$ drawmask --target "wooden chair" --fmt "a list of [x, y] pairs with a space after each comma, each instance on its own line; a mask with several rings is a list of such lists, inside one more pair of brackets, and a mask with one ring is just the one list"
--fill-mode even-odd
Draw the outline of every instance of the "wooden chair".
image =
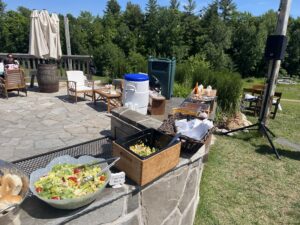
[[263, 93], [263, 89], [258, 89], [248, 88], [244, 88], [243, 90], [243, 94], [242, 105], [243, 109], [250, 111], [252, 111], [255, 117], [258, 113], [259, 113], [261, 105], [261, 101]]
[[265, 84], [256, 84], [258, 85], [254, 85], [253, 84], [252, 89], [259, 90], [263, 90], [265, 88]]
[[77, 104], [77, 98], [78, 94], [83, 93], [85, 98], [86, 95], [88, 95], [92, 97], [92, 100], [94, 100], [94, 96], [93, 92], [94, 90], [94, 81], [88, 81], [86, 76], [84, 75], [83, 71], [77, 71], [73, 70], [75, 71], [66, 71], [67, 77], [67, 92], [68, 96], [72, 96], [71, 95], [75, 96], [75, 101]]
[[4, 77], [5, 78], [1, 78], [0, 76], [0, 85], [1, 93], [2, 91], [8, 100], [8, 91], [18, 90], [18, 96], [20, 91], [26, 92], [25, 93], [27, 97], [26, 81], [25, 83], [25, 80], [24, 71], [20, 69], [13, 69], [9, 70], [5, 70]]
[[122, 94], [124, 87], [124, 79], [114, 79], [112, 83], [112, 85], [114, 85], [116, 90], [119, 89]]
[[273, 97], [272, 98], [272, 109], [274, 105], [274, 111], [271, 110], [270, 114], [272, 119], [275, 119], [277, 111], [279, 107], [281, 98], [282, 97], [282, 93], [280, 92], [275, 92]]

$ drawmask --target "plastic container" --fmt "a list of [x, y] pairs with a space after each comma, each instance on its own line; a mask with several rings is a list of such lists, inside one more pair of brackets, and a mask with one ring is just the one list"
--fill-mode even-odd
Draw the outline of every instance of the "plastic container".
[[133, 110], [145, 115], [147, 114], [147, 109], [149, 101], [149, 78], [147, 74], [126, 74], [124, 77], [125, 83], [124, 81], [123, 100], [123, 104]]
[[148, 60], [148, 72], [150, 79], [150, 83], [154, 84], [158, 82], [161, 88], [161, 93], [166, 99], [170, 99], [172, 97], [173, 93], [175, 75], [176, 67], [176, 59], [174, 58], [170, 59], [160, 58], [156, 58], [150, 57]]

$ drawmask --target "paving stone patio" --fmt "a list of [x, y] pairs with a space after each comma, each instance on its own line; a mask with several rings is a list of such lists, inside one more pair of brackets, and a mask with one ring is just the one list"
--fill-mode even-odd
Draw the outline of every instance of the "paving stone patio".
[[28, 95], [26, 98], [22, 92], [20, 97], [14, 92], [10, 93], [8, 99], [0, 98], [0, 159], [11, 161], [57, 149], [101, 137], [107, 135], [110, 131], [110, 114], [106, 113], [106, 108], [105, 104], [97, 102], [96, 108], [89, 97], [85, 100], [83, 99], [76, 104], [66, 96], [66, 88], [64, 83], [60, 83], [60, 92], [54, 93], [40, 93], [37, 88], [28, 89]]

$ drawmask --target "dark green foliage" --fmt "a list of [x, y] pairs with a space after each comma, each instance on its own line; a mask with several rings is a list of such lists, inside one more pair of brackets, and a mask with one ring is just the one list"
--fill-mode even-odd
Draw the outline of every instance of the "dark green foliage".
[[132, 51], [129, 54], [128, 59], [128, 63], [127, 72], [132, 73], [136, 73], [141, 72], [146, 73], [147, 71], [147, 60], [139, 53]]
[[175, 97], [181, 97], [185, 98], [190, 94], [191, 90], [189, 87], [187, 87], [184, 85], [180, 83], [175, 82], [174, 86], [173, 95]]
[[2, 15], [1, 14], [1, 19], [0, 38], [0, 44], [1, 42], [0, 52], [28, 52], [29, 35], [30, 25], [30, 21], [29, 17], [23, 15], [24, 11], [20, 12], [13, 11], [9, 11]]
[[218, 70], [227, 69], [232, 69], [232, 62], [229, 54], [225, 53], [231, 46], [231, 37], [232, 31], [230, 27], [221, 19], [218, 13], [219, 8], [218, 6], [218, 2], [214, 1], [206, 10], [201, 21], [202, 26], [204, 34], [198, 39], [199, 51], [205, 55], [207, 60], [211, 63], [212, 67]]
[[193, 0], [188, 0], [186, 5], [184, 5], [184, 9], [186, 13], [191, 15], [192, 13], [193, 15], [196, 8], [196, 6], [197, 6], [195, 1]]
[[[196, 9], [196, 0], [183, 1], [177, 0], [169, 0], [169, 7], [160, 7], [156, 0], [148, 0], [146, 8], [142, 10], [139, 5], [128, 2], [125, 11], [121, 10], [118, 0], [108, 0], [103, 16], [95, 16], [88, 12], [82, 12], [77, 18], [68, 13], [70, 30], [72, 54], [84, 55], [89, 54], [94, 56], [96, 66], [99, 73], [113, 76], [121, 76], [125, 72], [144, 70], [146, 58], [150, 55], [157, 57], [175, 57], [178, 63], [189, 61], [205, 63], [204, 68], [219, 71], [227, 70], [239, 72], [243, 77], [264, 76], [267, 70], [267, 63], [263, 57], [266, 39], [268, 35], [274, 32], [277, 18], [276, 12], [270, 11], [260, 16], [254, 16], [248, 13], [242, 13], [237, 10], [234, 0], [211, 0], [208, 6], [202, 9], [200, 16]], [[17, 11], [7, 11], [5, 2], [0, 0], [0, 52], [11, 52], [28, 53], [29, 17], [31, 10], [20, 6]], [[300, 76], [300, 18], [295, 19], [291, 18], [288, 28], [288, 42], [287, 53], [282, 65], [288, 75]], [[189, 83], [192, 75], [182, 75], [184, 71], [190, 71], [179, 63], [177, 79], [182, 82]], [[63, 16], [59, 14], [60, 20], [62, 52], [66, 54]], [[180, 3], [185, 6], [183, 10], [179, 7]]]
[[219, 2], [220, 14], [221, 18], [225, 21], [227, 21], [231, 19], [232, 17], [236, 12], [236, 5], [233, 0], [220, 0]]
[[124, 52], [116, 45], [112, 43], [105, 43], [94, 50], [94, 60], [98, 70], [99, 70], [100, 74], [114, 78], [121, 77], [126, 71], [126, 60]]
[[287, 50], [287, 56], [284, 62], [284, 65], [288, 72], [292, 75], [297, 75], [300, 77], [300, 28], [300, 17], [296, 18], [298, 19], [292, 19], [290, 25], [290, 29]]
[[110, 0], [107, 2], [106, 11], [105, 9], [105, 14], [108, 15], [118, 16], [120, 13], [121, 8], [117, 1], [115, 0]]
[[179, 9], [180, 3], [178, 0], [170, 0], [170, 9], [177, 10]]
[[[239, 74], [227, 71], [215, 71], [211, 70], [205, 62], [199, 57], [192, 58], [178, 65], [176, 75], [176, 81], [180, 84], [179, 87], [183, 86], [183, 93], [186, 93], [184, 88], [188, 88], [190, 92], [196, 83], [201, 84], [205, 87], [211, 85], [213, 89], [217, 89], [218, 100], [218, 104], [223, 112], [233, 113], [238, 109], [239, 103], [239, 99], [241, 91], [242, 85], [242, 80]], [[180, 93], [182, 92], [177, 91], [176, 93]]]

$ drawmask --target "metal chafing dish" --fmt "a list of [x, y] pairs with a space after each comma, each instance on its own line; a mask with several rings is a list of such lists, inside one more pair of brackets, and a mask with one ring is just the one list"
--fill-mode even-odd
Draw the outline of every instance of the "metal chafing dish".
[[17, 216], [20, 209], [20, 206], [25, 199], [29, 191], [29, 179], [26, 173], [19, 168], [15, 165], [11, 163], [1, 160], [0, 161], [0, 177], [4, 174], [9, 173], [17, 175], [21, 178], [23, 185], [20, 195], [22, 196], [22, 200], [21, 203], [0, 214], [0, 224], [8, 224], [14, 221], [14, 220]]

